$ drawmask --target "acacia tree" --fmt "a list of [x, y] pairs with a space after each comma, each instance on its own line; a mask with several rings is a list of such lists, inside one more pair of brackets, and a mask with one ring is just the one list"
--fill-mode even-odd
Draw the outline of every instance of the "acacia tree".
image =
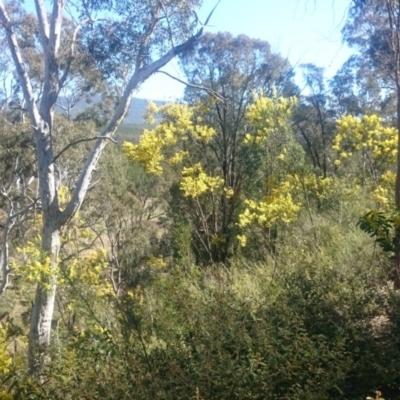
[[[266, 156], [267, 150], [257, 146], [250, 151], [248, 146], [244, 145], [245, 137], [253, 128], [246, 118], [246, 114], [256, 95], [261, 94], [273, 96], [274, 92], [284, 96], [296, 94], [296, 88], [292, 80], [293, 71], [288, 61], [279, 54], [273, 53], [268, 42], [241, 35], [235, 37], [228, 33], [206, 33], [196, 44], [191, 51], [187, 52], [180, 57], [182, 65], [190, 85], [186, 88], [185, 99], [190, 105], [202, 104], [200, 118], [217, 132], [208, 145], [209, 158], [223, 180], [225, 187], [233, 191], [233, 196], [222, 196], [213, 208], [207, 224], [197, 222], [197, 236], [201, 237], [203, 232], [207, 232], [207, 225], [215, 225], [211, 232], [214, 236], [212, 241], [218, 245], [209, 246], [210, 258], [214, 261], [226, 261], [230, 254], [236, 232], [235, 221], [240, 208], [241, 193], [251, 181], [254, 189], [257, 175], [261, 174], [263, 160]], [[257, 181], [265, 183], [265, 174]], [[200, 90], [199, 87], [205, 87], [209, 90]]]
[[279, 222], [291, 222], [297, 214], [299, 206], [292, 198], [293, 185], [288, 182], [288, 173], [293, 172], [303, 154], [295, 142], [288, 122], [293, 107], [296, 102], [295, 98], [275, 97], [270, 98], [263, 96], [257, 97], [248, 105], [243, 122], [248, 128], [238, 134], [235, 162], [238, 166], [238, 178], [231, 184], [224, 174], [224, 169], [221, 163], [222, 155], [215, 150], [222, 135], [207, 122], [207, 109], [202, 105], [191, 107], [186, 104], [169, 104], [159, 107], [153, 104], [150, 108], [157, 115], [162, 115], [162, 122], [152, 130], [145, 130], [138, 144], [124, 142], [123, 150], [128, 159], [138, 161], [149, 174], [159, 175], [172, 172], [178, 182], [173, 187], [173, 212], [190, 224], [192, 236], [190, 242], [198, 263], [227, 262], [237, 246], [246, 247], [247, 237], [244, 228], [248, 231], [251, 224], [266, 228], [264, 236], [269, 246], [270, 242], [269, 229]]
[[332, 137], [334, 112], [331, 108], [331, 99], [326, 90], [323, 69], [311, 64], [306, 64], [301, 66], [303, 71], [304, 80], [306, 85], [307, 94], [301, 97], [301, 102], [294, 115], [294, 125], [312, 162], [314, 170], [324, 178], [327, 177], [330, 164], [328, 151]]
[[[31, 122], [36, 149], [40, 202], [43, 219], [41, 251], [43, 260], [50, 259], [50, 269], [48, 275], [37, 286], [29, 333], [29, 365], [31, 372], [39, 371], [42, 359], [41, 354], [50, 342], [51, 324], [54, 307], [61, 231], [65, 229], [82, 205], [97, 163], [106, 144], [110, 140], [123, 119], [129, 106], [133, 93], [138, 86], [177, 55], [184, 52], [197, 41], [202, 32], [202, 28], [192, 35], [198, 21], [193, 9], [200, 5], [200, 0], [183, 1], [179, 0], [141, 1], [106, 1], [100, 0], [72, 2], [65, 0], [54, 0], [49, 13], [43, 0], [35, 0], [37, 35], [35, 53], [43, 71], [43, 80], [37, 84], [34, 74], [36, 68], [25, 54], [23, 44], [24, 36], [19, 27], [20, 18], [29, 14], [15, 2], [6, 3], [0, 0], [0, 19], [3, 37], [7, 44], [23, 94], [24, 104]], [[79, 173], [71, 199], [62, 211], [58, 202], [58, 177], [55, 168], [58, 156], [53, 153], [54, 111], [60, 92], [65, 86], [78, 54], [85, 54], [90, 58], [92, 67], [99, 71], [104, 81], [115, 82], [121, 93], [113, 114], [98, 136]], [[106, 13], [111, 17], [103, 18]]]

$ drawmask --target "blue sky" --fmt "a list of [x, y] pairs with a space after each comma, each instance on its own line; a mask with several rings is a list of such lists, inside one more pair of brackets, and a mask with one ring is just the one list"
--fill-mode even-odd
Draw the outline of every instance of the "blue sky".
[[[210, 22], [210, 26], [206, 28], [209, 32], [228, 31], [235, 35], [243, 33], [251, 37], [268, 41], [271, 45], [273, 51], [287, 57], [292, 64], [311, 63], [326, 68], [327, 76], [332, 76], [348, 58], [351, 52], [341, 41], [340, 31], [346, 19], [348, 10], [351, 0], [221, 0]], [[183, 89], [182, 85], [161, 74], [156, 74], [143, 84], [136, 96], [150, 99], [173, 100], [182, 96]], [[218, 0], [204, 0], [202, 8], [198, 14], [204, 21]], [[179, 77], [184, 79], [176, 63], [172, 62], [165, 70]]]

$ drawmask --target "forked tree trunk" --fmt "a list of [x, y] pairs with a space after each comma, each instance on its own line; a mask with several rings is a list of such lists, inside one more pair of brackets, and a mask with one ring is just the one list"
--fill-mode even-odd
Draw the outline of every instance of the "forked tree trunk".
[[[42, 242], [42, 252], [43, 262], [47, 256], [51, 261], [51, 271], [37, 286], [34, 306], [32, 311], [29, 338], [29, 365], [31, 373], [40, 373], [42, 364], [46, 362], [45, 351], [50, 342], [52, 317], [53, 315], [57, 282], [57, 265], [60, 248], [60, 232], [77, 213], [83, 202], [91, 181], [92, 174], [107, 142], [114, 134], [124, 117], [129, 107], [133, 93], [137, 87], [176, 56], [190, 49], [202, 34], [202, 27], [197, 33], [181, 44], [173, 47], [161, 57], [148, 65], [141, 67], [139, 62], [127, 84], [112, 118], [105, 128], [89, 153], [79, 175], [71, 200], [63, 211], [59, 211], [57, 196], [57, 184], [54, 172], [54, 162], [61, 153], [54, 157], [52, 146], [53, 114], [59, 91], [66, 79], [65, 71], [69, 72], [69, 66], [65, 67], [63, 77], [59, 77], [58, 53], [62, 31], [62, 25], [65, 0], [52, 0], [53, 8], [51, 14], [46, 13], [44, 0], [35, 0], [39, 31], [44, 55], [44, 81], [40, 107], [37, 106], [32, 86], [13, 25], [2, 0], [0, 0], [0, 26], [4, 31], [20, 83], [33, 128], [36, 146], [40, 195], [43, 219]], [[76, 26], [70, 50], [69, 64], [73, 60], [76, 36], [81, 24]], [[215, 6], [204, 23], [207, 24], [216, 6]], [[152, 33], [157, 20], [155, 20], [148, 35]]]
[[34, 304], [31, 315], [29, 338], [28, 359], [29, 369], [32, 374], [40, 370], [45, 361], [44, 351], [50, 343], [51, 325], [54, 308], [58, 274], [58, 259], [60, 248], [60, 217], [61, 213], [58, 206], [57, 185], [54, 170], [51, 128], [53, 124], [53, 110], [51, 106], [44, 105], [44, 110], [40, 113], [46, 117], [45, 121], [41, 120], [34, 133], [36, 146], [39, 184], [39, 192], [41, 201], [43, 225], [42, 227], [41, 260], [42, 265], [50, 267], [44, 270], [41, 280], [37, 285]]

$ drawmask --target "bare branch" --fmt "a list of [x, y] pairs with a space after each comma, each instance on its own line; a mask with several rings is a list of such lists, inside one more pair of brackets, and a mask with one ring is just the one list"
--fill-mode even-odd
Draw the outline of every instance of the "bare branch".
[[44, 0], [35, 0], [36, 14], [37, 12], [38, 21], [40, 36], [44, 52], [48, 51], [47, 50], [48, 43], [49, 37], [49, 28], [48, 21], [46, 13], [45, 5], [43, 1]]
[[59, 88], [61, 89], [65, 82], [68, 76], [72, 62], [75, 56], [75, 49], [76, 39], [79, 32], [82, 27], [89, 22], [93, 21], [88, 18], [82, 21], [75, 27], [70, 48], [70, 52], [66, 67], [62, 76], [59, 81]]
[[32, 85], [27, 72], [25, 69], [20, 49], [18, 43], [16, 35], [13, 29], [12, 24], [2, 0], [0, 0], [0, 21], [4, 27], [9, 47], [16, 69], [24, 95], [30, 115], [32, 123], [36, 125], [35, 128], [39, 127], [41, 120], [35, 101], [33, 93]]
[[40, 104], [40, 114], [49, 126], [49, 130], [51, 131], [52, 127], [54, 108], [59, 92], [59, 69], [57, 59], [60, 44], [62, 23], [64, 7], [64, 0], [53, 0], [53, 8], [51, 16], [48, 45], [44, 55], [45, 63], [45, 71], [43, 89], [43, 95]]
[[174, 45], [175, 47], [172, 34], [172, 30], [171, 28], [169, 19], [167, 11], [164, 4], [163, 0], [159, 0], [163, 11], [167, 22], [168, 28], [168, 32], [170, 39], [171, 44], [174, 48]]
[[209, 21], [211, 18], [215, 10], [219, 4], [221, 0], [218, 0], [218, 1], [208, 16], [204, 24], [205, 27], [209, 22]]
[[180, 83], [192, 88], [201, 90], [205, 91], [216, 98], [217, 100], [225, 102], [227, 100], [221, 95], [217, 92], [211, 89], [204, 86], [196, 85], [182, 80], [172, 75], [165, 71], [157, 71], [157, 73], [161, 73], [166, 75]]
[[70, 143], [65, 147], [53, 158], [52, 163], [56, 163], [54, 162], [65, 152], [70, 148], [75, 145], [79, 144], [79, 143], [91, 141], [99, 139], [100, 140], [109, 140], [114, 143], [116, 144], [119, 143], [112, 138], [113, 137], [101, 136], [95, 136], [95, 137], [79, 139]]
[[53, 0], [53, 8], [50, 26], [49, 43], [49, 47], [48, 51], [52, 52], [56, 58], [60, 45], [61, 37], [61, 33], [63, 13], [65, 4], [64, 0]]

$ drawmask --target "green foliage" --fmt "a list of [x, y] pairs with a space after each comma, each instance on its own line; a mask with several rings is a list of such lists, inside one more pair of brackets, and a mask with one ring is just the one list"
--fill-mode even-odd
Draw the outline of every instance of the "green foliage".
[[[363, 234], [354, 230], [340, 232], [327, 224], [325, 228], [320, 220], [318, 241], [313, 243], [317, 246], [326, 240], [322, 234], [324, 229], [337, 234], [331, 246], [314, 251], [298, 238], [292, 238], [292, 246], [281, 253], [278, 269], [274, 263], [247, 264], [239, 259], [229, 271], [222, 266], [206, 271], [195, 267], [177, 268], [159, 276], [146, 288], [137, 287], [110, 304], [108, 315], [97, 313], [98, 321], [77, 329], [71, 337], [60, 332], [59, 345], [54, 347], [54, 362], [48, 366], [43, 384], [36, 384], [14, 375], [3, 385], [21, 398], [84, 399], [117, 399], [145, 398], [183, 399], [194, 398], [211, 399], [300, 399], [365, 398], [372, 388], [381, 390], [387, 399], [392, 399], [400, 382], [396, 370], [400, 364], [400, 353], [397, 341], [393, 344], [390, 339], [400, 328], [398, 314], [400, 303], [398, 294], [379, 290], [378, 284], [382, 277], [378, 270], [366, 267], [367, 256], [355, 252], [348, 242], [362, 243]], [[332, 263], [334, 252], [337, 262]], [[347, 259], [348, 265], [340, 262]]]
[[[137, 145], [127, 141], [123, 145], [123, 151], [128, 160], [138, 162], [150, 175], [163, 176], [166, 172], [174, 175], [182, 194], [175, 193], [174, 201], [179, 201], [181, 207], [178, 212], [183, 212], [191, 223], [194, 248], [198, 261], [205, 263], [214, 262], [226, 262], [233, 253], [233, 248], [240, 243], [243, 247], [246, 242], [245, 232], [240, 229], [254, 223], [270, 227], [280, 221], [288, 223], [294, 220], [301, 206], [292, 199], [289, 183], [285, 181], [285, 169], [301, 153], [291, 137], [289, 122], [291, 111], [296, 103], [296, 99], [278, 96], [276, 92], [270, 97], [262, 95], [254, 97], [243, 116], [248, 126], [245, 135], [241, 134], [234, 141], [235, 151], [230, 162], [233, 166], [229, 168], [224, 160], [227, 156], [224, 149], [232, 144], [224, 146], [220, 144], [226, 137], [224, 130], [216, 129], [207, 121], [211, 112], [206, 102], [193, 107], [183, 104], [170, 104], [158, 107], [150, 102], [147, 119], [153, 123], [158, 112], [162, 115], [162, 122], [153, 129], [144, 131]], [[251, 177], [252, 182], [243, 182]]]
[[[117, 134], [129, 142], [108, 149], [101, 164], [93, 173], [95, 182], [77, 216], [63, 229], [57, 269], [53, 267], [47, 254], [40, 251], [41, 203], [35, 200], [37, 185], [33, 160], [34, 145], [22, 113], [9, 109], [4, 115], [0, 149], [2, 191], [0, 213], [11, 233], [2, 243], [0, 260], [13, 276], [12, 284], [0, 299], [1, 317], [8, 316], [0, 328], [0, 399], [281, 399], [294, 400], [365, 399], [369, 394], [394, 400], [400, 397], [400, 294], [390, 289], [393, 270], [390, 257], [398, 250], [399, 211], [390, 211], [397, 151], [396, 131], [389, 116], [378, 115], [381, 94], [373, 92], [381, 76], [361, 75], [362, 61], [350, 60], [327, 88], [322, 69], [310, 64], [303, 67], [309, 93], [299, 99], [284, 97], [296, 92], [287, 61], [271, 53], [269, 43], [225, 34], [207, 35], [200, 40], [182, 59], [188, 80], [195, 85], [211, 85], [213, 93], [187, 88], [185, 104], [150, 104], [146, 124], [121, 127]], [[163, 42], [171, 34], [180, 40], [190, 32], [195, 19], [193, 9], [199, 2], [116, 2], [97, 0], [84, 3], [88, 14], [107, 8], [120, 18], [114, 22], [102, 20], [81, 29], [78, 55], [71, 66], [71, 88], [76, 88], [79, 99], [86, 93], [104, 92], [103, 102], [92, 106], [74, 120], [69, 118], [74, 95], [67, 86], [66, 115], [54, 117], [54, 147], [59, 209], [65, 209], [90, 140], [105, 122], [119, 91], [112, 83], [124, 81], [127, 63], [145, 67], [164, 47]], [[33, 299], [31, 283], [57, 280], [56, 309], [52, 323], [54, 340], [40, 377], [29, 377], [25, 371], [27, 319]], [[26, 53], [36, 48], [37, 28], [26, 14], [20, 14], [26, 21], [16, 29]], [[155, 38], [144, 42], [141, 50], [135, 46], [143, 33], [141, 26], [159, 12], [165, 15], [152, 30]], [[356, 100], [354, 85], [369, 81], [372, 100]], [[42, 80], [43, 65], [31, 56], [33, 82]], [[28, 204], [28, 209], [13, 220], [8, 217]], [[67, 40], [72, 27], [66, 22]], [[21, 182], [30, 181], [21, 191]], [[375, 114], [361, 113], [373, 109]]]
[[395, 235], [395, 229], [398, 225], [399, 221], [398, 212], [395, 212], [390, 215], [386, 213], [375, 211], [371, 211], [361, 216], [357, 224], [361, 230], [369, 234], [379, 245], [383, 251], [394, 255], [398, 247], [398, 240]]

